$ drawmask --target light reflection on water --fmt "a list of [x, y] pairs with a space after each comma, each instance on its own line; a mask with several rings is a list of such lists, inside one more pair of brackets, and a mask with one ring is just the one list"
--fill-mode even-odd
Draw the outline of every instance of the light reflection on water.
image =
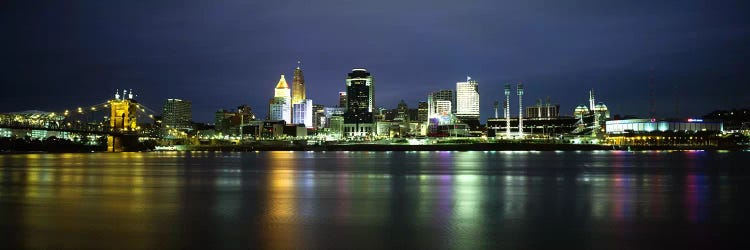
[[[484, 248], [492, 247], [533, 248], [563, 244], [584, 248], [607, 248], [613, 244], [627, 248], [650, 246], [679, 246], [702, 247], [720, 237], [734, 239], [730, 225], [744, 225], [747, 203], [740, 192], [748, 187], [746, 171], [739, 166], [750, 158], [750, 153], [693, 151], [681, 152], [494, 152], [297, 152], [280, 151], [243, 153], [177, 152], [105, 154], [26, 154], [0, 155], [0, 225], [4, 233], [1, 239], [12, 247], [41, 248], [103, 248], [115, 243], [125, 248], [176, 248], [213, 246], [235, 248]], [[538, 240], [539, 235], [547, 235], [544, 241]]]

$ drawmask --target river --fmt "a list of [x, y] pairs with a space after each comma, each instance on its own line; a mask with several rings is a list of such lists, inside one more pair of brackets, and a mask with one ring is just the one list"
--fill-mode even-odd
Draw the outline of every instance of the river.
[[0, 154], [0, 239], [4, 247], [17, 248], [77, 249], [88, 248], [124, 249], [227, 248], [247, 249], [330, 248], [357, 249], [382, 248], [422, 249], [543, 248], [607, 249], [682, 248], [713, 248], [746, 245], [743, 232], [747, 225], [750, 152], [702, 151], [595, 151], [573, 152], [496, 151], [380, 152], [309, 152], [274, 151], [237, 153], [205, 152], [90, 153], [76, 154]]

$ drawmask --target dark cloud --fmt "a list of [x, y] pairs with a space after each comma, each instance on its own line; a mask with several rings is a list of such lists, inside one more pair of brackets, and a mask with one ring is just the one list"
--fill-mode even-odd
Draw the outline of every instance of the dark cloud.
[[2, 112], [32, 109], [55, 110], [100, 102], [107, 99], [116, 88], [133, 88], [146, 105], [158, 110], [166, 98], [180, 98], [194, 101], [194, 116], [201, 121], [211, 121], [215, 109], [249, 104], [263, 115], [279, 74], [291, 75], [297, 59], [302, 59], [310, 96], [316, 103], [335, 104], [338, 91], [343, 90], [345, 74], [354, 67], [367, 67], [376, 77], [377, 105], [392, 108], [403, 98], [413, 108], [431, 90], [455, 88], [455, 83], [469, 75], [480, 81], [483, 118], [492, 113], [492, 101], [501, 98], [503, 84], [521, 81], [525, 83], [527, 105], [547, 96], [560, 103], [567, 114], [576, 105], [587, 101], [586, 91], [592, 87], [614, 113], [646, 115], [649, 109], [649, 69], [654, 67], [657, 113], [662, 116], [675, 115], [677, 102], [682, 116], [699, 115], [714, 109], [744, 106], [750, 103], [748, 63], [750, 35], [748, 3], [739, 1], [459, 1], [224, 1], [13, 1], [0, 3], [0, 57], [0, 108]]

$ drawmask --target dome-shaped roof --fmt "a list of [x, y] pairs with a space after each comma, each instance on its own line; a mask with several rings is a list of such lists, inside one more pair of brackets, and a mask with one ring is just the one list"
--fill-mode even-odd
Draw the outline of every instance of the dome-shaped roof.
[[584, 113], [589, 111], [589, 109], [584, 105], [578, 105], [574, 110], [575, 113], [584, 112]]
[[581, 117], [589, 113], [589, 109], [584, 105], [578, 105], [574, 110], [574, 115], [577, 117]]
[[594, 108], [595, 111], [607, 111], [608, 109], [606, 105], [604, 103], [600, 102], [596, 104]]

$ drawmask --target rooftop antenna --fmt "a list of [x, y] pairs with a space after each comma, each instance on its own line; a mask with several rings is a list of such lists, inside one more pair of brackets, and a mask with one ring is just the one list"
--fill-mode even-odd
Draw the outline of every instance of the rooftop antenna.
[[297, 63], [298, 65], [297, 64], [297, 69], [301, 69], [301, 60], [298, 59]]
[[120, 96], [119, 91], [119, 89], [116, 89], [115, 95], [114, 95], [116, 100], [119, 100]]
[[134, 90], [130, 89], [128, 97], [128, 99], [133, 99], [134, 96], [133, 91]]

